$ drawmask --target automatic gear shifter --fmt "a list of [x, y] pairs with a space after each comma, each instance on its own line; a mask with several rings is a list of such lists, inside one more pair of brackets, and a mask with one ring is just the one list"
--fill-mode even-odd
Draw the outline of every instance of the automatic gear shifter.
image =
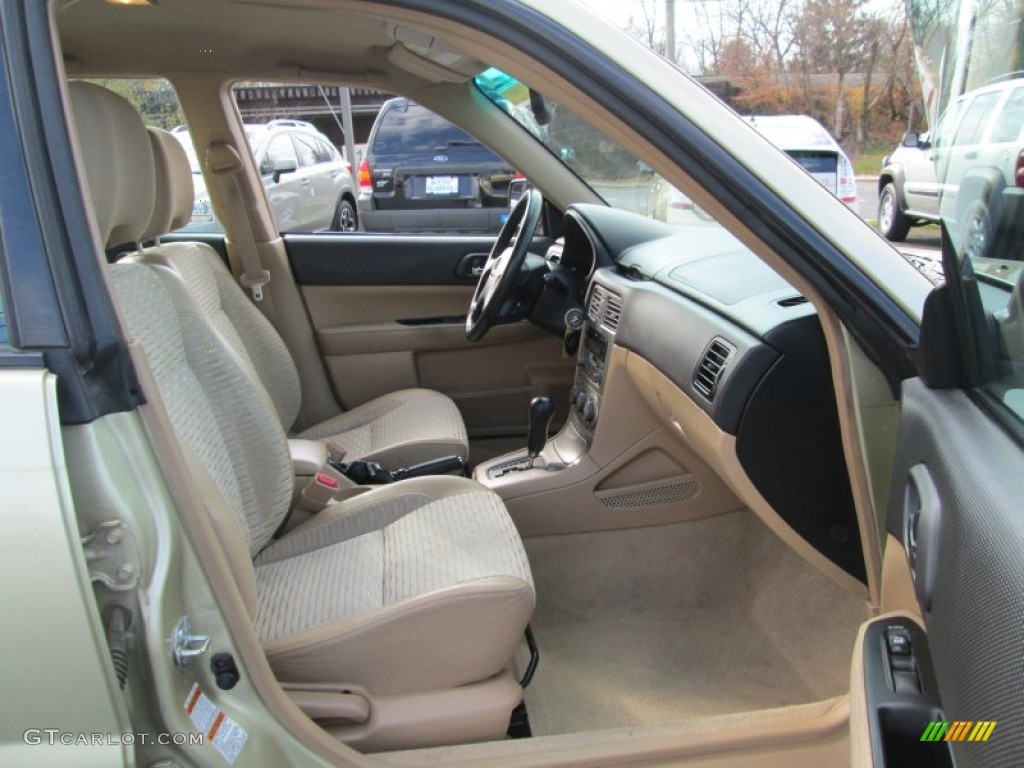
[[555, 408], [550, 398], [542, 395], [531, 400], [530, 407], [527, 444], [528, 458], [528, 467], [532, 467], [535, 459], [543, 450], [545, 446], [550, 422], [554, 414]]

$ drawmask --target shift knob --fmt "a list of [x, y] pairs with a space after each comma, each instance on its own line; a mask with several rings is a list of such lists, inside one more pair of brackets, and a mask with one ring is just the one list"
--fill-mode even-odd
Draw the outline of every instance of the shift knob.
[[533, 399], [530, 405], [527, 445], [528, 455], [531, 460], [540, 454], [546, 444], [548, 428], [555, 409], [554, 405], [548, 396], [540, 396]]

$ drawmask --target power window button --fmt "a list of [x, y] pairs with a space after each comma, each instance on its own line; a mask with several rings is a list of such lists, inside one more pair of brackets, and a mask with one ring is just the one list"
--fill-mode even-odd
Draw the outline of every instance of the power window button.
[[912, 651], [910, 640], [908, 635], [902, 632], [896, 631], [889, 631], [887, 634], [887, 642], [889, 654], [895, 656], [907, 656], [911, 655]]
[[893, 675], [894, 691], [899, 694], [921, 694], [921, 688], [916, 674], [912, 672], [895, 671]]

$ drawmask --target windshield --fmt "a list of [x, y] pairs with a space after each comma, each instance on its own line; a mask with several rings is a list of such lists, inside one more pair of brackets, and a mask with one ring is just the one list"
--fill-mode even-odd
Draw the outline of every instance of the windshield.
[[671, 223], [712, 223], [712, 219], [694, 206], [684, 194], [673, 188], [648, 166], [622, 147], [573, 113], [498, 69], [490, 68], [478, 75], [475, 81], [482, 93], [529, 131], [553, 154], [559, 158], [611, 206]]

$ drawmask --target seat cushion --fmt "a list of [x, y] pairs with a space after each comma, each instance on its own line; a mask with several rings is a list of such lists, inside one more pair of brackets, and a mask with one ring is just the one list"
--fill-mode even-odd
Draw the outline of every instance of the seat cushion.
[[462, 417], [453, 401], [445, 395], [426, 389], [407, 389], [379, 397], [303, 431], [296, 437], [313, 440], [333, 440], [348, 451], [347, 460], [361, 459], [377, 462], [390, 470], [449, 455], [456, 455], [468, 459], [468, 438]]
[[443, 689], [485, 679], [499, 673], [510, 659], [533, 610], [535, 598], [529, 566], [521, 540], [499, 496], [463, 478], [427, 477], [403, 482], [365, 495], [357, 506], [350, 502], [322, 511], [317, 518], [267, 547], [256, 559], [257, 604], [256, 627], [277, 677], [286, 682], [333, 682], [362, 685], [376, 695]]

